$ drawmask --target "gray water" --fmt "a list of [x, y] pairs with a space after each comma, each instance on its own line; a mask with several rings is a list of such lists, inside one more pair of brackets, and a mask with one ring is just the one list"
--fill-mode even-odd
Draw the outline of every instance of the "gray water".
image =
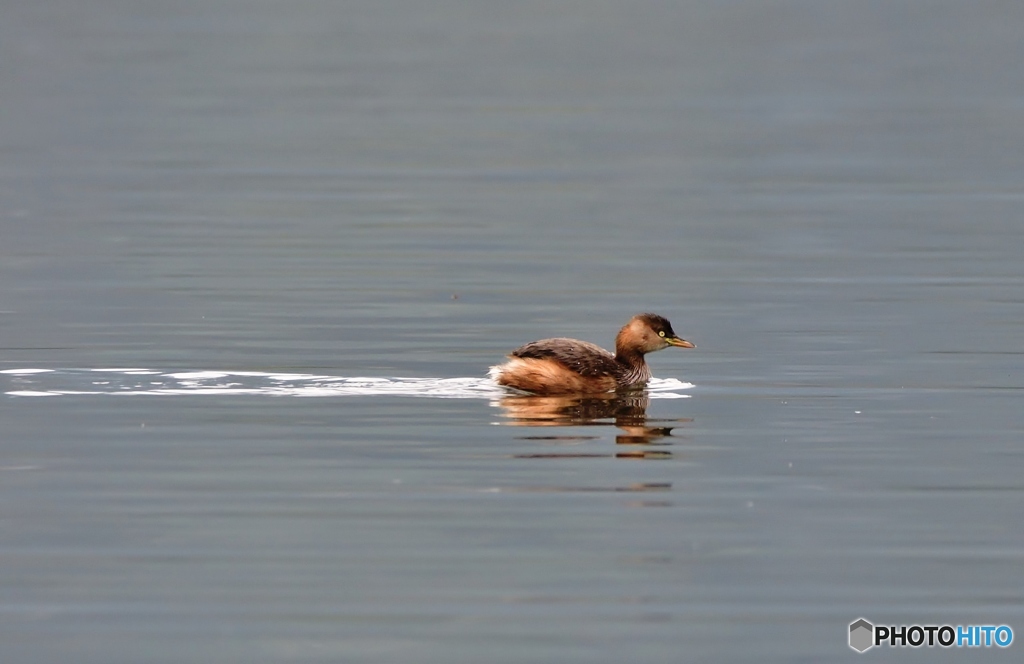
[[[878, 624], [1010, 625], [1017, 639], [1008, 649], [877, 648], [862, 656], [881, 661], [1018, 661], [1024, 630], [1024, 408], [1024, 4], [1008, 2], [344, 2], [46, 0], [6, 4], [0, 24], [0, 461], [0, 660], [6, 663], [858, 661], [847, 643], [848, 624], [862, 616]], [[575, 336], [607, 346], [630, 314], [650, 310], [665, 315], [696, 348], [654, 354], [652, 392], [620, 401], [535, 399], [506, 395], [484, 377], [508, 350], [538, 337]]]

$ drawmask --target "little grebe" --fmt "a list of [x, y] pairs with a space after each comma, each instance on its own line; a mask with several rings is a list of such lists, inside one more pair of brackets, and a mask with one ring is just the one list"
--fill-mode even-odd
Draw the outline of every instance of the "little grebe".
[[615, 355], [594, 344], [570, 338], [552, 338], [529, 343], [511, 352], [508, 362], [491, 368], [490, 374], [499, 384], [537, 394], [592, 394], [612, 391], [618, 389], [643, 387], [652, 376], [643, 355], [669, 347], [694, 348], [693, 344], [677, 336], [668, 320], [655, 314], [645, 313], [634, 316], [619, 332], [616, 338]]

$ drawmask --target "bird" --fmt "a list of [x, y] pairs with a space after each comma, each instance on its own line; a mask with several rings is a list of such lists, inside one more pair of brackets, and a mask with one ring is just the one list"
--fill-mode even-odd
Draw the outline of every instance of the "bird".
[[614, 354], [592, 343], [570, 338], [549, 338], [528, 343], [512, 351], [505, 363], [490, 368], [489, 375], [500, 385], [537, 395], [572, 394], [591, 394], [643, 388], [651, 378], [651, 372], [645, 360], [645, 354], [670, 347], [695, 348], [694, 344], [677, 336], [667, 318], [651, 313], [642, 313], [632, 317], [616, 336]]

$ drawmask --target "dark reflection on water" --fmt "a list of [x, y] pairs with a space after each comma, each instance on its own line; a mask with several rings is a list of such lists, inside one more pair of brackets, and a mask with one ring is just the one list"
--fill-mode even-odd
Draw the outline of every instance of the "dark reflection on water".
[[[666, 426], [664, 421], [650, 422], [646, 414], [651, 400], [646, 392], [627, 394], [618, 393], [599, 396], [535, 396], [519, 395], [503, 397], [497, 402], [507, 420], [504, 424], [515, 426], [540, 427], [563, 426], [614, 426], [622, 431], [615, 436], [615, 444], [629, 448], [606, 454], [589, 452], [571, 453], [563, 452], [524, 454], [514, 455], [520, 458], [571, 458], [608, 456], [625, 459], [661, 460], [673, 458], [673, 451], [663, 448], [672, 445], [672, 431], [681, 424], [692, 422], [692, 418], [673, 420], [674, 426]], [[527, 440], [562, 441], [578, 442], [595, 439], [597, 437], [578, 435], [557, 436], [524, 436], [518, 438]]]

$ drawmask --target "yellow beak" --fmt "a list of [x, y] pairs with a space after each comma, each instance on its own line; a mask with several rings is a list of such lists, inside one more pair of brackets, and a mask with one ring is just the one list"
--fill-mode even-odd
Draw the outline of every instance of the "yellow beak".
[[695, 348], [695, 345], [692, 343], [683, 339], [676, 337], [666, 337], [665, 341], [671, 345], [682, 348]]

